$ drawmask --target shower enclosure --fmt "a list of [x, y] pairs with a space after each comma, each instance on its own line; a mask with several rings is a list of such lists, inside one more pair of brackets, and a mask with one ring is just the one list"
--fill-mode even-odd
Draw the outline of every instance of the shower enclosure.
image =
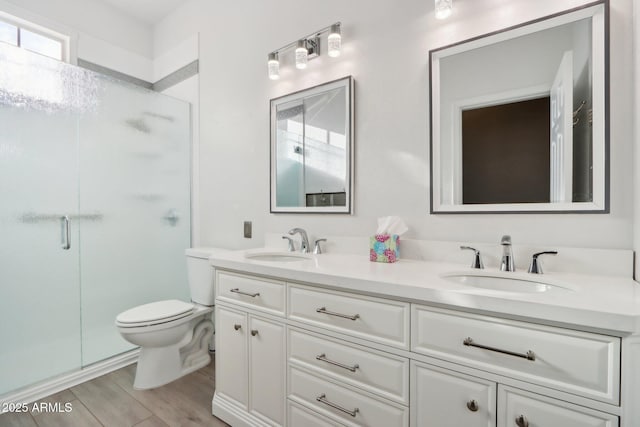
[[190, 246], [190, 108], [187, 103], [83, 69], [0, 43], [0, 396], [43, 380], [74, 371], [132, 349], [119, 335], [114, 323], [117, 314], [133, 306], [162, 299], [188, 299], [184, 249]]

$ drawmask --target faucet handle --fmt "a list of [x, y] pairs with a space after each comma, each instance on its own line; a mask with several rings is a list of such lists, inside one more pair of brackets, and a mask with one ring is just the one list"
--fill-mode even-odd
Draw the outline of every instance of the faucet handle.
[[314, 248], [313, 253], [316, 254], [322, 254], [322, 249], [320, 243], [322, 242], [326, 242], [327, 240], [326, 238], [322, 238], [320, 239], [316, 239], [314, 243]]
[[541, 261], [537, 260], [540, 255], [556, 255], [559, 253], [556, 251], [541, 251], [543, 252], [533, 253], [531, 263], [528, 270], [528, 273], [535, 274], [543, 274], [542, 266]]
[[295, 244], [292, 238], [291, 238], [287, 236], [282, 236], [282, 239], [286, 239], [288, 242], [288, 251], [290, 252], [294, 252], [295, 250]]
[[474, 251], [474, 260], [471, 266], [471, 268], [478, 269], [484, 269], [484, 267], [481, 256], [480, 251], [472, 247], [466, 246], [460, 246], [461, 251], [462, 250], [470, 250]]

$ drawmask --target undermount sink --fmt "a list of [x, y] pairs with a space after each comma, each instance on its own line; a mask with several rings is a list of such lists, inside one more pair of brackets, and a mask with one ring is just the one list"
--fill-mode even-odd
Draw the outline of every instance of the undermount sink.
[[246, 252], [244, 256], [248, 259], [257, 261], [276, 262], [291, 262], [302, 261], [311, 259], [311, 256], [307, 254], [292, 252], [264, 251], [260, 251], [258, 252]]
[[441, 275], [445, 279], [457, 283], [472, 287], [497, 291], [521, 293], [535, 293], [546, 292], [552, 290], [571, 290], [570, 288], [542, 281], [534, 277], [530, 278], [520, 276], [510, 277], [506, 275], [514, 273], [502, 273], [496, 272], [494, 273], [452, 273]]

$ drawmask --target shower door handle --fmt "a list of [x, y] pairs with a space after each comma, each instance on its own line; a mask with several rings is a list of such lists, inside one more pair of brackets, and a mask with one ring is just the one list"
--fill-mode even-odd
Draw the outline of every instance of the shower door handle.
[[71, 246], [70, 237], [70, 221], [69, 216], [65, 215], [65, 216], [60, 217], [61, 223], [61, 238], [62, 244], [61, 246], [63, 250], [69, 250]]

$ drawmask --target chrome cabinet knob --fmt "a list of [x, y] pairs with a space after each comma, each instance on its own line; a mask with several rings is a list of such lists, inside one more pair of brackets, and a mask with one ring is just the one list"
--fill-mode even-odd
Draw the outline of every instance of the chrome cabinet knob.
[[237, 331], [241, 329], [241, 325], [239, 324], [235, 324], [234, 327], [235, 330]]
[[466, 403], [467, 408], [471, 411], [474, 412], [478, 411], [479, 407], [477, 401], [475, 400], [471, 400]]
[[529, 423], [527, 419], [524, 415], [519, 415], [521, 416], [516, 417], [515, 422], [516, 426], [521, 427], [529, 427]]
[[251, 330], [251, 335], [255, 337], [256, 336], [258, 335], [258, 330]]

